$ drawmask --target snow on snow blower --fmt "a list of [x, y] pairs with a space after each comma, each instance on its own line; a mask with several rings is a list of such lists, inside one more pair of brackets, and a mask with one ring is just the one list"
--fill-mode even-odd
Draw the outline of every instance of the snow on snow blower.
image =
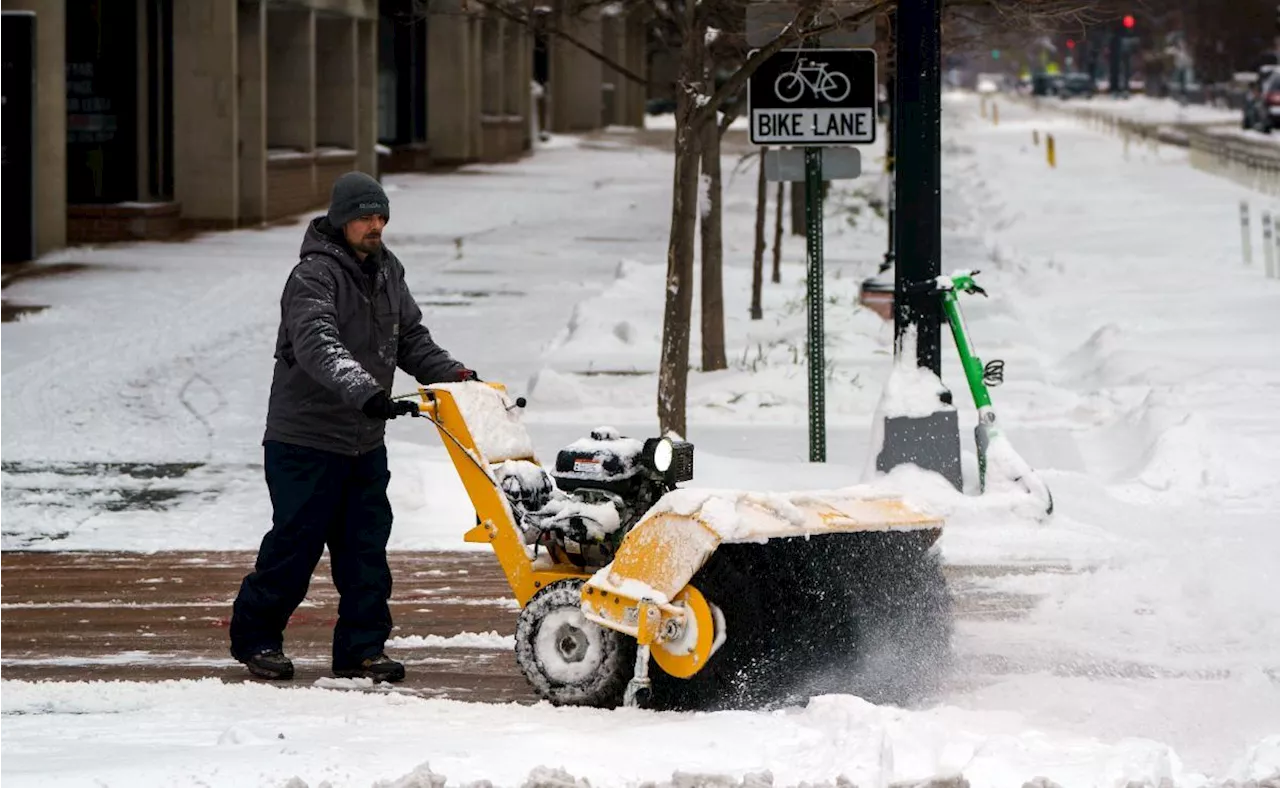
[[1004, 361], [994, 360], [984, 365], [974, 350], [959, 304], [958, 293], [988, 294], [973, 279], [980, 271], [961, 270], [949, 275], [940, 276], [922, 287], [928, 290], [941, 293], [943, 308], [951, 328], [955, 344], [978, 415], [978, 423], [975, 429], [975, 442], [979, 466], [979, 487], [984, 493], [993, 474], [1013, 482], [1043, 505], [1047, 514], [1052, 514], [1054, 505], [1051, 491], [1025, 460], [1019, 455], [998, 425], [988, 386], [999, 386], [1003, 381]]
[[519, 413], [525, 400], [511, 398], [500, 384], [466, 382], [419, 388], [419, 412], [434, 422], [476, 510], [477, 521], [464, 540], [491, 545], [519, 604], [515, 658], [537, 695], [555, 704], [611, 708], [620, 705], [683, 709], [763, 706], [816, 692], [853, 692], [873, 701], [906, 702], [931, 689], [950, 653], [950, 600], [935, 546], [944, 522], [896, 497], [861, 488], [819, 493], [774, 494], [678, 488], [693, 477], [693, 444], [664, 437], [638, 441], [604, 426], [561, 450], [551, 472], [538, 463]]

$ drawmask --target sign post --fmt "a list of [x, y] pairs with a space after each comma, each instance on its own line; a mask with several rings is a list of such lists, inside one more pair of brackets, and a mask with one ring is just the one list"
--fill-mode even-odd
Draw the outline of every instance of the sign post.
[[[875, 142], [877, 88], [875, 51], [868, 49], [794, 49], [781, 51], [764, 61], [748, 82], [748, 111], [752, 144], [803, 146], [804, 162], [808, 321], [809, 461], [826, 462], [824, 318], [823, 309], [823, 177], [858, 177], [861, 159], [835, 147], [827, 148], [832, 154], [829, 168], [824, 160], [824, 146], [843, 146]], [[787, 150], [774, 153], [773, 170], [779, 179], [789, 179], [786, 166]]]
[[808, 146], [805, 150], [806, 229], [808, 301], [809, 436], [810, 462], [824, 462], [826, 458], [825, 423], [825, 366], [824, 343], [823, 284], [822, 147]]

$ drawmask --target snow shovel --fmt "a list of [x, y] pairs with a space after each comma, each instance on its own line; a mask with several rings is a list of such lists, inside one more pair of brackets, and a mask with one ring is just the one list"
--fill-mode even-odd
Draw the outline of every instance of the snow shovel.
[[978, 425], [974, 428], [979, 467], [979, 490], [985, 492], [992, 472], [1017, 484], [1044, 506], [1046, 514], [1052, 514], [1054, 507], [1052, 495], [1046, 484], [1014, 448], [997, 424], [996, 415], [988, 388], [1003, 383], [1004, 361], [992, 360], [984, 365], [976, 354], [959, 305], [958, 293], [972, 293], [987, 296], [986, 291], [977, 284], [974, 278], [980, 271], [959, 270], [949, 276], [940, 276], [936, 280], [911, 288], [919, 292], [938, 292], [942, 295], [943, 308], [951, 328], [956, 347], [978, 414]]

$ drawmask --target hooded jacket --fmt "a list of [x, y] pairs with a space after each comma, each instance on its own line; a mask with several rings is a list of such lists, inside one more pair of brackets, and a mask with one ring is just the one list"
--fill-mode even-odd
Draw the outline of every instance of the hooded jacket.
[[366, 416], [360, 407], [380, 390], [390, 392], [397, 366], [423, 384], [459, 380], [466, 368], [435, 343], [422, 321], [421, 311], [405, 284], [403, 264], [386, 248], [359, 262], [342, 235], [323, 215], [310, 222], [301, 246], [299, 263], [293, 268], [284, 286], [264, 438], [349, 455], [359, 455], [383, 445], [386, 422]]

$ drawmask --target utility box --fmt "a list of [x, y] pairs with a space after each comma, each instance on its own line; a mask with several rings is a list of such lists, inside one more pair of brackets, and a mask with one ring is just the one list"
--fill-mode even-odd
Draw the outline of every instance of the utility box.
[[33, 12], [6, 12], [1, 15], [3, 73], [2, 78], [3, 106], [0, 124], [2, 131], [2, 162], [0, 166], [0, 187], [3, 191], [5, 211], [1, 212], [0, 232], [4, 238], [0, 243], [3, 262], [23, 262], [33, 260], [36, 255], [35, 204], [35, 168], [36, 112], [35, 69], [36, 17]]

